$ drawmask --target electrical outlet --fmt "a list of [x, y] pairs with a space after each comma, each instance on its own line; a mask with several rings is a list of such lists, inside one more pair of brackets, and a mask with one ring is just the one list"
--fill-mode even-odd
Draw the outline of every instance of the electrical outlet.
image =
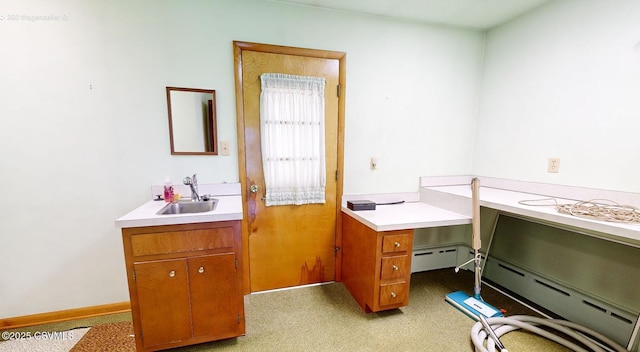
[[220, 154], [224, 156], [229, 156], [230, 154], [230, 149], [229, 142], [227, 141], [220, 141]]
[[374, 157], [371, 157], [370, 162], [370, 169], [373, 170], [377, 170], [378, 164], [378, 158]]
[[547, 168], [548, 173], [558, 173], [559, 171], [560, 162], [560, 158], [549, 158], [548, 161], [548, 170]]

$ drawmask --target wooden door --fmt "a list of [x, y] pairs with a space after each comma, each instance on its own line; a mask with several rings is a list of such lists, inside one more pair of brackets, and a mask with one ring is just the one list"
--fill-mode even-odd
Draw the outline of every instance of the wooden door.
[[145, 347], [149, 347], [186, 340], [192, 337], [190, 305], [187, 270], [187, 264], [185, 259], [151, 261], [134, 264], [136, 287], [137, 291], [143, 342]]
[[[340, 111], [338, 92], [340, 81], [340, 59], [305, 55], [294, 51], [290, 53], [243, 50], [239, 64], [241, 68], [241, 89], [236, 92], [241, 94], [243, 119], [239, 123], [239, 135], [240, 163], [244, 158], [244, 165], [240, 166], [245, 198], [250, 290], [251, 292], [336, 280], [336, 221], [341, 193], [340, 171], [342, 159]], [[325, 97], [325, 115], [326, 177], [325, 204], [278, 206], [266, 207], [263, 199], [265, 192], [261, 155], [260, 124], [260, 74], [266, 72], [322, 77], [326, 78]]]
[[206, 335], [218, 338], [225, 338], [238, 335], [240, 320], [238, 305], [238, 298], [235, 261], [235, 252], [187, 258], [190, 286], [193, 336], [197, 337]]

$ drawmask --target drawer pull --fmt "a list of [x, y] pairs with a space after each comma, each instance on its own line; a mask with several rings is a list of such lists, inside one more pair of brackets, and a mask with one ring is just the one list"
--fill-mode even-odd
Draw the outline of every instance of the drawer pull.
[[399, 269], [400, 268], [396, 265], [393, 265], [392, 267], [394, 271], [398, 271]]
[[394, 246], [397, 248], [399, 248], [401, 246], [400, 242], [396, 242], [398, 241], [394, 242]]
[[202, 266], [200, 267], [199, 267], [198, 271], [200, 274], [204, 273], [205, 270], [203, 266]]
[[175, 270], [171, 270], [169, 273], [169, 277], [173, 278], [174, 276], [175, 278]]
[[396, 298], [397, 296], [398, 295], [394, 292], [390, 292], [392, 293], [390, 294], [392, 298]]

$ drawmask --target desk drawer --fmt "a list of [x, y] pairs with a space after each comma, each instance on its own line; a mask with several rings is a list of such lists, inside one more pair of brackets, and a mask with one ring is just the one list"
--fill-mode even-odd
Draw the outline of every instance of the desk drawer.
[[411, 251], [411, 233], [405, 233], [401, 234], [385, 235], [382, 241], [382, 253], [390, 253]]
[[398, 283], [385, 285], [380, 285], [379, 300], [379, 305], [383, 306], [401, 304], [408, 301], [409, 289], [409, 282]]
[[410, 273], [410, 257], [407, 255], [398, 256], [386, 257], [382, 258], [381, 262], [381, 266], [380, 279], [383, 280], [397, 279], [401, 278], [403, 279], [407, 277]]
[[225, 248], [234, 248], [234, 243], [235, 233], [233, 227], [219, 227], [221, 228], [201, 229], [155, 233], [137, 234], [131, 236], [132, 251], [134, 256], [166, 254]]

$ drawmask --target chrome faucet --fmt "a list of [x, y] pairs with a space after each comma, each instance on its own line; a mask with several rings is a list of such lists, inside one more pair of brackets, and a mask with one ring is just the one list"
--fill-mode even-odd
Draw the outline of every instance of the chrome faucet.
[[192, 178], [188, 176], [184, 178], [183, 182], [185, 185], [189, 185], [191, 190], [191, 201], [194, 202], [200, 201], [200, 197], [198, 193], [198, 186], [196, 174], [193, 174]]

